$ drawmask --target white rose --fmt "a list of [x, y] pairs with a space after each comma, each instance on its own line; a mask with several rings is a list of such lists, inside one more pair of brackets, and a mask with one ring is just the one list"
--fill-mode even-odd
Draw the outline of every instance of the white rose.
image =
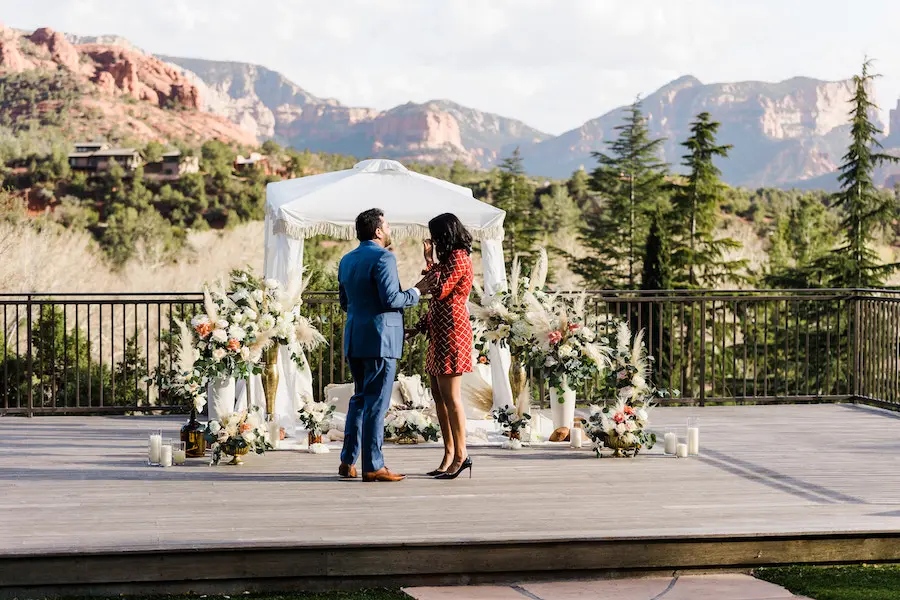
[[559, 347], [558, 351], [559, 355], [563, 358], [567, 358], [573, 356], [575, 353], [574, 348], [568, 344], [564, 344]]
[[216, 329], [227, 329], [229, 325], [228, 321], [223, 319], [219, 319], [215, 324]]
[[642, 422], [646, 422], [648, 418], [648, 414], [646, 410], [642, 408], [638, 408], [635, 412], [636, 417]]
[[222, 428], [220, 423], [219, 422], [219, 421], [214, 420], [209, 422], [209, 426], [210, 430], [214, 435], [218, 433]]
[[244, 340], [246, 336], [246, 332], [242, 328], [237, 325], [232, 325], [228, 330], [228, 336], [233, 339], [240, 341]]
[[194, 317], [191, 321], [191, 325], [194, 327], [200, 326], [198, 325], [209, 323], [210, 321], [209, 317], [205, 314], [201, 314], [203, 315], [198, 315]]
[[269, 306], [270, 310], [274, 313], [278, 314], [283, 312], [283, 308], [281, 303], [277, 301], [273, 301]]
[[242, 360], [247, 361], [249, 361], [251, 354], [249, 347], [245, 346], [243, 346], [240, 350], [240, 355]]
[[213, 349], [212, 356], [214, 360], [219, 361], [223, 359], [226, 355], [226, 351], [222, 348], [218, 348], [214, 350]]
[[628, 428], [625, 422], [616, 424], [615, 428], [616, 432], [620, 435], [627, 433], [628, 429]]
[[594, 341], [595, 337], [595, 333], [590, 329], [586, 327], [582, 327], [579, 331], [582, 338], [589, 342]]
[[251, 295], [254, 300], [258, 303], [262, 303], [264, 296], [264, 294], [262, 290], [257, 289], [253, 291]]
[[246, 289], [240, 289], [230, 296], [231, 300], [236, 303], [247, 298], [249, 295]]
[[264, 286], [268, 289], [273, 290], [278, 288], [279, 287], [279, 283], [276, 279], [269, 278], [264, 281]]
[[215, 329], [212, 333], [212, 338], [217, 341], [221, 343], [225, 343], [228, 339], [228, 335], [226, 329]]

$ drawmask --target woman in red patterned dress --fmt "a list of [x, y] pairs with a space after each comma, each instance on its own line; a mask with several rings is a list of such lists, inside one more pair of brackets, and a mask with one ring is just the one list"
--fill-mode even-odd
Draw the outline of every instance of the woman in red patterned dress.
[[[426, 370], [429, 375], [444, 444], [444, 456], [439, 468], [428, 474], [443, 479], [453, 479], [468, 468], [470, 478], [472, 463], [466, 448], [466, 418], [461, 396], [461, 374], [472, 371], [473, 335], [467, 304], [473, 282], [473, 268], [470, 256], [472, 237], [455, 215], [448, 213], [434, 218], [429, 223], [431, 238], [423, 243], [427, 270], [434, 272], [435, 277], [429, 309], [416, 331], [426, 332], [429, 342], [427, 353]], [[438, 263], [433, 262], [436, 251]]]

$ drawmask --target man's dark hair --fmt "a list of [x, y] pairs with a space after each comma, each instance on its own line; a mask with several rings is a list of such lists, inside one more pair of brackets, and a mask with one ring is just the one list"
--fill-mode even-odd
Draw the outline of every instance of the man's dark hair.
[[359, 214], [356, 219], [356, 227], [357, 237], [359, 241], [370, 241], [374, 239], [376, 235], [376, 231], [381, 225], [384, 214], [381, 209], [374, 208], [365, 211]]

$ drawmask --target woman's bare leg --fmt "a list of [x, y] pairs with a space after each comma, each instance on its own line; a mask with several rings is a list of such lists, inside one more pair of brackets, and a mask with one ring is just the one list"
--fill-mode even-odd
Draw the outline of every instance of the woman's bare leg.
[[468, 456], [466, 444], [466, 417], [461, 397], [461, 375], [447, 375], [436, 377], [443, 403], [448, 413], [449, 425], [453, 439], [454, 452], [453, 461], [448, 470], [450, 472], [457, 470]]
[[443, 399], [439, 382], [437, 377], [430, 375], [430, 381], [432, 394], [434, 401], [444, 446], [444, 455], [438, 470], [445, 471], [453, 460], [455, 448], [447, 407]]

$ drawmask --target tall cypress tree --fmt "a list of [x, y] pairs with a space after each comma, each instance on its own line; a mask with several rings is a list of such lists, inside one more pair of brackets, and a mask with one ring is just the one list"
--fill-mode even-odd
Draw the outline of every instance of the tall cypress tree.
[[878, 108], [869, 98], [871, 82], [878, 76], [869, 72], [871, 61], [867, 60], [863, 64], [861, 74], [853, 77], [855, 93], [851, 101], [851, 142], [840, 169], [839, 180], [842, 189], [834, 196], [835, 204], [843, 210], [842, 228], [845, 232], [845, 243], [825, 259], [824, 270], [829, 280], [829, 284], [835, 287], [875, 287], [883, 285], [885, 277], [899, 268], [900, 263], [881, 264], [875, 251], [871, 248], [876, 228], [891, 222], [896, 213], [896, 200], [890, 196], [879, 194], [873, 182], [873, 170], [881, 163], [898, 161], [898, 158], [881, 152], [882, 147], [876, 136], [882, 132], [871, 120], [871, 116]]
[[720, 181], [721, 172], [714, 164], [714, 157], [726, 158], [732, 146], [716, 144], [716, 135], [720, 124], [712, 120], [709, 113], [703, 112], [697, 116], [691, 127], [691, 136], [682, 144], [688, 151], [681, 162], [688, 170], [685, 183], [675, 184], [673, 202], [676, 231], [673, 255], [673, 278], [676, 285], [693, 288], [702, 287], [713, 287], [727, 281], [741, 279], [737, 272], [748, 263], [744, 260], [725, 260], [725, 251], [742, 247], [740, 243], [730, 238], [716, 238], [714, 234], [720, 205], [724, 199], [724, 184]]
[[644, 250], [641, 289], [646, 290], [669, 290], [672, 284], [669, 242], [665, 221], [666, 217], [661, 208], [656, 210], [651, 216], [650, 227]]
[[629, 106], [623, 123], [615, 128], [618, 133], [617, 139], [607, 142], [609, 153], [594, 152], [592, 156], [600, 162], [591, 177], [590, 186], [601, 197], [586, 213], [580, 237], [590, 252], [589, 256], [579, 260], [573, 266], [574, 271], [591, 283], [602, 287], [634, 289], [638, 287], [644, 243], [649, 225], [649, 214], [658, 200], [665, 195], [665, 181], [667, 166], [659, 157], [661, 145], [665, 139], [651, 139], [639, 100]]

